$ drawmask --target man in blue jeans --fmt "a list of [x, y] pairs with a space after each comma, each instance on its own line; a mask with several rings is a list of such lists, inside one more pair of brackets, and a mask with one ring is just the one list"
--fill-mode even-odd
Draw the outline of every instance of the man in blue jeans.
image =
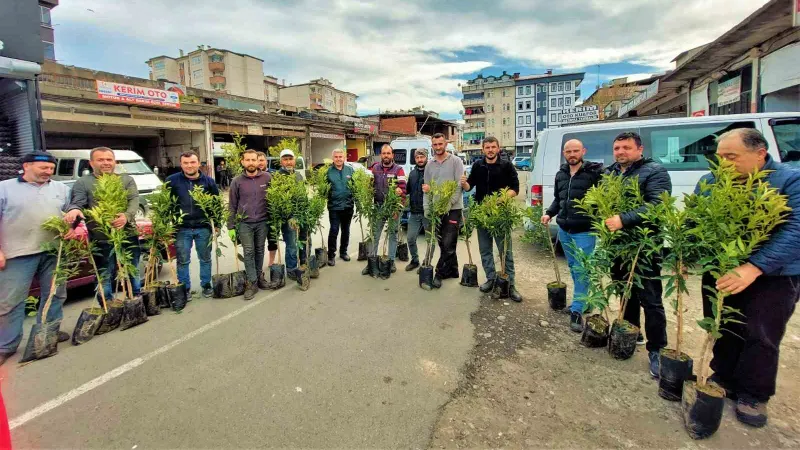
[[585, 162], [586, 149], [580, 140], [574, 139], [564, 143], [563, 154], [565, 162], [555, 176], [554, 191], [554, 200], [541, 219], [542, 225], [548, 225], [554, 215], [559, 226], [558, 237], [565, 252], [574, 284], [573, 299], [570, 308], [570, 329], [575, 332], [581, 332], [583, 328], [582, 316], [586, 308], [585, 299], [588, 289], [588, 280], [580, 269], [576, 256], [576, 250], [589, 255], [593, 253], [595, 245], [595, 236], [591, 234], [591, 220], [576, 208], [574, 202], [583, 198], [588, 190], [599, 182], [602, 175], [602, 164], [593, 162]]
[[[23, 176], [0, 182], [0, 366], [16, 352], [23, 336], [23, 323], [25, 316], [25, 305], [32, 279], [36, 277], [41, 288], [41, 297], [36, 322], [42, 323], [42, 310], [50, 291], [50, 287], [56, 263], [56, 256], [42, 251], [42, 244], [55, 238], [54, 234], [43, 230], [40, 225], [52, 216], [60, 216], [69, 204], [69, 188], [63, 183], [50, 179], [55, 168], [55, 158], [47, 152], [34, 152], [23, 157]], [[48, 314], [47, 321], [61, 320], [62, 316], [62, 305], [66, 297], [65, 285], [57, 286]], [[58, 332], [59, 343], [68, 340], [70, 336], [64, 332]]]
[[197, 206], [189, 193], [198, 185], [207, 193], [218, 196], [219, 190], [214, 180], [202, 173], [199, 169], [199, 156], [191, 151], [181, 154], [180, 159], [181, 172], [171, 175], [166, 179], [167, 187], [177, 199], [181, 210], [184, 214], [182, 223], [177, 232], [175, 244], [177, 253], [177, 276], [179, 281], [184, 287], [187, 293], [187, 297], [191, 300], [191, 279], [189, 271], [192, 245], [196, 245], [196, 252], [200, 265], [200, 279], [203, 298], [210, 298], [213, 294], [211, 282], [211, 233], [216, 231], [211, 229], [211, 225], [202, 209]]
[[407, 226], [407, 237], [411, 260], [405, 268], [405, 271], [411, 271], [420, 267], [417, 238], [422, 228], [430, 229], [430, 224], [424, 214], [424, 194], [423, 189], [425, 169], [428, 158], [428, 150], [424, 148], [419, 148], [414, 151], [415, 166], [410, 172], [407, 183], [407, 192], [409, 199], [409, 214]]
[[[288, 221], [282, 224], [281, 231], [285, 245], [286, 252], [285, 257], [288, 279], [297, 280], [298, 256], [299, 252], [299, 265], [306, 265], [306, 250], [302, 247], [298, 250], [298, 240], [305, 243], [307, 236], [307, 231], [303, 228], [298, 229], [300, 236], [290, 225]], [[280, 174], [295, 177], [296, 182], [304, 183], [304, 178], [300, 173], [295, 171], [295, 167], [296, 161], [294, 151], [290, 149], [283, 149], [280, 154], [280, 161], [281, 167], [278, 172]]]

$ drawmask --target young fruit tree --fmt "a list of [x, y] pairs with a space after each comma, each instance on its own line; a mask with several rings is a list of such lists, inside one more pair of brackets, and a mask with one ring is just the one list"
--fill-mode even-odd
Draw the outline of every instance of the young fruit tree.
[[543, 206], [537, 206], [529, 207], [524, 210], [524, 217], [531, 223], [531, 229], [525, 231], [522, 241], [538, 246], [548, 248], [553, 261], [553, 267], [555, 275], [555, 280], [547, 284], [548, 295], [548, 299], [551, 309], [556, 310], [563, 310], [566, 306], [566, 284], [562, 282], [555, 247], [550, 232], [550, 226], [542, 224], [540, 219], [543, 214]]
[[195, 203], [203, 212], [212, 230], [212, 241], [208, 245], [214, 245], [215, 249], [215, 263], [217, 276], [219, 276], [219, 258], [222, 254], [221, 245], [218, 240], [223, 225], [227, 223], [230, 213], [222, 195], [214, 195], [205, 191], [203, 187], [197, 185], [190, 191], [190, 195]]
[[450, 201], [458, 186], [455, 180], [450, 180], [440, 183], [433, 181], [430, 184], [430, 189], [426, 196], [427, 206], [425, 209], [425, 216], [428, 220], [430, 226], [426, 230], [426, 250], [422, 265], [419, 272], [419, 281], [420, 287], [426, 290], [431, 290], [434, 273], [434, 269], [432, 266], [432, 259], [440, 229], [441, 219], [450, 210]]
[[495, 289], [492, 296], [496, 299], [507, 298], [509, 294], [510, 285], [506, 271], [506, 258], [512, 230], [523, 223], [523, 214], [515, 199], [507, 194], [509, 190], [505, 188], [485, 197], [474, 209], [473, 213], [481, 228], [487, 231], [494, 241], [502, 242], [502, 249], [500, 249], [500, 257], [501, 269], [495, 280]]
[[233, 133], [233, 143], [222, 144], [223, 153], [229, 175], [231, 179], [236, 176], [242, 173], [243, 169], [241, 162], [243, 153], [247, 148], [246, 144], [242, 143], [244, 137], [237, 133]]
[[[373, 238], [372, 230], [376, 215], [376, 208], [374, 202], [374, 197], [373, 178], [363, 171], [357, 170], [352, 176], [348, 184], [353, 195], [356, 218], [360, 227], [362, 239], [359, 246], [358, 260], [366, 260], [368, 256], [368, 250], [369, 244]], [[371, 232], [365, 233], [364, 228], [364, 222], [366, 222], [366, 229]]]
[[459, 231], [459, 238], [465, 242], [468, 255], [468, 263], [462, 267], [462, 277], [460, 281], [461, 285], [469, 287], [478, 287], [477, 267], [473, 262], [471, 251], [471, 239], [477, 225], [473, 212], [475, 205], [473, 197], [469, 197], [467, 203], [462, 211], [462, 225]]
[[321, 245], [321, 254], [315, 254], [317, 265], [321, 267], [325, 263], [327, 256], [327, 250], [323, 225], [322, 221], [331, 187], [328, 181], [327, 175], [330, 165], [326, 164], [315, 170], [312, 170], [308, 179], [308, 183], [310, 187], [310, 193], [313, 205], [313, 217], [317, 218], [309, 232], [307, 244], [311, 247], [312, 238], [315, 233], [319, 232]]
[[392, 262], [388, 256], [388, 249], [389, 237], [397, 233], [399, 224], [399, 215], [404, 207], [404, 197], [396, 193], [397, 185], [395, 179], [390, 179], [387, 191], [383, 204], [378, 209], [378, 222], [385, 222], [386, 233], [382, 249], [382, 254], [379, 260], [379, 276], [384, 279], [388, 279], [391, 274], [391, 268]]

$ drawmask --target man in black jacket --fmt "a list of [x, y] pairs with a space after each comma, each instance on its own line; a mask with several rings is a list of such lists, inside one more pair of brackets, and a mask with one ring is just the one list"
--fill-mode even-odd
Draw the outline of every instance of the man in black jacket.
[[[666, 318], [662, 300], [662, 287], [660, 267], [661, 263], [659, 255], [653, 255], [646, 264], [638, 265], [636, 270], [642, 285], [633, 285], [623, 319], [640, 328], [640, 304], [644, 311], [645, 319], [645, 330], [650, 363], [650, 372], [653, 377], [659, 377], [659, 351], [667, 345]], [[643, 158], [643, 148], [640, 136], [634, 132], [623, 132], [614, 139], [613, 152], [616, 163], [606, 169], [606, 173], [621, 174], [626, 178], [636, 179], [645, 202], [652, 204], [660, 202], [660, 195], [664, 192], [671, 192], [672, 186], [668, 171], [650, 158]], [[605, 223], [610, 231], [630, 232], [644, 222], [640, 214], [646, 210], [646, 205], [606, 219]], [[616, 261], [612, 270], [612, 280], [623, 283], [628, 279], [628, 271], [622, 261]]]
[[[509, 196], [514, 197], [519, 193], [519, 181], [517, 173], [511, 162], [499, 158], [500, 149], [499, 142], [496, 137], [486, 137], [482, 143], [484, 158], [474, 163], [468, 178], [464, 176], [461, 177], [461, 187], [465, 192], [475, 188], [474, 202], [480, 203], [486, 196], [507, 187]], [[480, 287], [481, 292], [487, 293], [493, 289], [496, 275], [492, 244], [493, 239], [489, 232], [481, 227], [477, 227], [480, 254], [482, 263], [487, 279]], [[516, 302], [522, 302], [522, 297], [516, 288], [514, 282], [514, 263], [511, 243], [509, 238], [506, 254], [506, 273], [509, 277], [510, 287], [510, 298]], [[504, 244], [502, 237], [495, 240], [499, 251], [503, 252]]]
[[582, 199], [590, 188], [597, 184], [602, 174], [602, 164], [593, 162], [584, 162], [586, 149], [581, 141], [574, 139], [564, 143], [563, 156], [566, 161], [555, 176], [554, 189], [554, 200], [541, 219], [541, 224], [548, 225], [554, 215], [559, 228], [558, 237], [564, 249], [574, 284], [573, 298], [570, 308], [570, 329], [575, 332], [582, 332], [582, 317], [585, 307], [585, 299], [588, 289], [588, 280], [579, 270], [576, 256], [573, 251], [575, 247], [587, 254], [593, 254], [596, 238], [591, 232], [591, 220], [575, 207], [574, 201]]
[[422, 227], [429, 230], [429, 223], [424, 214], [423, 195], [423, 189], [425, 168], [428, 158], [428, 149], [420, 148], [414, 151], [415, 166], [410, 172], [407, 184], [407, 192], [409, 199], [409, 215], [407, 225], [407, 235], [408, 245], [411, 256], [411, 261], [405, 268], [406, 271], [411, 271], [419, 267], [419, 258], [417, 242], [417, 238]]

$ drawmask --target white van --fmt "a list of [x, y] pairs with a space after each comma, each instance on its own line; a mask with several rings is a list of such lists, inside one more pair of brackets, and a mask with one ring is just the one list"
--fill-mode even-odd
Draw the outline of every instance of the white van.
[[[534, 162], [528, 190], [526, 194], [527, 205], [534, 206], [541, 204], [546, 208], [552, 203], [554, 196], [554, 178], [564, 160], [561, 153], [564, 143], [572, 139], [579, 139], [587, 149], [586, 160], [599, 162], [607, 166], [614, 163], [612, 150], [614, 138], [621, 132], [630, 131], [637, 132], [641, 136], [645, 157], [650, 157], [668, 169], [673, 184], [672, 195], [682, 199], [684, 193], [692, 193], [700, 178], [709, 171], [709, 157], [716, 152], [715, 138], [726, 131], [737, 128], [756, 128], [764, 134], [769, 146], [769, 154], [778, 161], [800, 166], [800, 112], [747, 114], [608, 122], [548, 129], [541, 133], [534, 147]], [[553, 220], [550, 231], [555, 233], [557, 225]]]
[[[411, 138], [398, 138], [390, 142], [390, 144], [394, 152], [394, 157], [395, 163], [402, 166], [405, 174], [408, 175], [415, 165], [414, 152], [417, 148], [424, 148], [428, 150], [429, 159], [433, 157], [432, 145], [431, 137], [422, 135]], [[455, 148], [451, 143], [447, 143], [446, 150], [455, 155]]]
[[[146, 197], [164, 183], [156, 175], [139, 154], [129, 150], [114, 150], [116, 162], [115, 173], [126, 173], [133, 178], [138, 188], [140, 206], [136, 218], [143, 218], [147, 216], [148, 209]], [[53, 179], [64, 182], [70, 186], [82, 176], [91, 172], [89, 160], [91, 150], [87, 149], [79, 150], [48, 150], [56, 159], [56, 167]]]

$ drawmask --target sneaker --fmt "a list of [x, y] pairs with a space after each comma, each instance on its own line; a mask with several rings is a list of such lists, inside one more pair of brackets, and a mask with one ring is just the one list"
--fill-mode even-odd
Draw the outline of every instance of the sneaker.
[[194, 295], [197, 295], [197, 291], [192, 291], [189, 289], [187, 289], [186, 292], [186, 299], [187, 303], [192, 301]]
[[644, 336], [641, 334], [643, 333], [639, 333], [637, 337], [636, 344], [639, 345], [644, 345], [645, 343]]
[[257, 285], [259, 289], [265, 290], [269, 289], [269, 282], [265, 277], [264, 273], [263, 271], [259, 273], [259, 274], [257, 282]]
[[408, 264], [406, 265], [405, 270], [407, 272], [409, 272], [418, 268], [419, 266], [419, 261], [416, 259], [412, 259], [412, 261]]
[[650, 375], [654, 378], [659, 378], [660, 368], [660, 356], [658, 351], [649, 351], [649, 367]]
[[259, 288], [257, 284], [258, 283], [252, 283], [248, 282], [245, 287], [244, 298], [244, 300], [248, 301], [253, 299], [258, 292]]
[[395, 261], [393, 260], [391, 260], [391, 273], [396, 273], [397, 269], [396, 268]]
[[760, 402], [747, 396], [740, 396], [737, 402], [736, 409], [736, 416], [739, 421], [747, 425], [758, 428], [764, 427], [767, 423], [768, 416], [767, 413], [767, 402]]
[[488, 293], [492, 291], [494, 287], [494, 281], [495, 280], [491, 279], [483, 283], [479, 288], [480, 292], [484, 293]]
[[437, 289], [441, 288], [442, 284], [442, 279], [437, 276], [435, 276], [432, 282], [432, 287]]
[[58, 341], [59, 343], [68, 341], [71, 337], [69, 334], [63, 331], [59, 331], [58, 334]]
[[202, 296], [205, 298], [209, 298], [213, 296], [213, 290], [212, 286], [209, 284], [202, 288]]
[[518, 303], [523, 301], [523, 298], [519, 292], [516, 288], [515, 285], [511, 285], [509, 289], [509, 298], [513, 301]]
[[340, 258], [346, 262], [348, 262], [352, 259], [346, 253], [342, 253], [340, 256]]
[[570, 315], [570, 330], [577, 333], [581, 333], [583, 331], [582, 316], [580, 312], [573, 311]]
[[335, 266], [335, 257], [329, 257], [327, 261], [327, 265], [330, 266]]

